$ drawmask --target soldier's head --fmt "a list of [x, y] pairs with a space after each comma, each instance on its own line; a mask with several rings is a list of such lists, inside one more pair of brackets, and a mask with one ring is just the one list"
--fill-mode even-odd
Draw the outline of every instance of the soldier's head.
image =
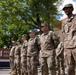
[[47, 32], [49, 30], [48, 25], [47, 23], [41, 23], [41, 28], [42, 32]]
[[72, 4], [70, 3], [71, 4], [66, 4], [63, 8], [63, 10], [67, 16], [68, 15], [71, 14], [74, 9]]
[[29, 35], [31, 38], [35, 37], [36, 33], [35, 30], [31, 30], [29, 31]]
[[14, 40], [12, 40], [12, 45], [15, 46], [16, 45], [16, 41]]
[[23, 33], [22, 38], [23, 41], [27, 39], [27, 35], [25, 33], [24, 35]]
[[17, 41], [17, 45], [20, 45], [21, 44], [21, 40], [19, 38]]

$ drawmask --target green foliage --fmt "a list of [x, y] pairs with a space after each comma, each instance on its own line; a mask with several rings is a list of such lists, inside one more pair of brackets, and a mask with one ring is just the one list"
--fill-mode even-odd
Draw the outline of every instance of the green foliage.
[[60, 2], [59, 2], [60, 0], [47, 0], [49, 1], [45, 0], [0, 0], [0, 34], [1, 32], [0, 37], [0, 47], [5, 46], [3, 45], [7, 45], [9, 48], [11, 40], [13, 39], [18, 40], [16, 39], [21, 38], [21, 35], [26, 33], [27, 35], [29, 29], [30, 30], [32, 28], [36, 28], [40, 27], [41, 22], [48, 22], [49, 26], [51, 22], [51, 24], [54, 24], [53, 18], [54, 20], [55, 18], [56, 13], [57, 15], [57, 10], [56, 5], [60, 4]]

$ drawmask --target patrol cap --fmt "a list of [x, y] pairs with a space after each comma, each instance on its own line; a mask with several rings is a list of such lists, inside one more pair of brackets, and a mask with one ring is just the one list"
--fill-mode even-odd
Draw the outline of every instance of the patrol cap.
[[41, 23], [41, 26], [48, 26], [48, 24], [46, 23]]
[[23, 34], [22, 37], [25, 37], [23, 36], [27, 37], [27, 34]]
[[70, 2], [70, 4], [66, 4], [63, 8], [63, 10], [66, 8], [72, 8], [73, 10], [73, 6]]
[[30, 30], [29, 33], [34, 32], [36, 31], [34, 30]]

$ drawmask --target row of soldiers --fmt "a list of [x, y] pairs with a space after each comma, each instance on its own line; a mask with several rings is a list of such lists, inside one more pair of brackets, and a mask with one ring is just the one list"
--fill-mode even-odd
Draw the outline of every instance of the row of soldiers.
[[24, 34], [22, 36], [23, 43], [20, 42], [22, 41], [18, 39], [17, 41], [12, 41], [12, 47], [10, 51], [10, 63], [11, 71], [11, 75], [28, 75], [26, 74], [31, 75], [35, 75], [33, 74], [38, 75], [34, 73], [37, 73], [37, 65], [36, 65], [38, 62], [38, 58], [37, 60], [38, 56], [39, 48], [37, 42], [38, 41], [37, 38], [36, 34], [34, 30], [30, 30], [29, 33], [30, 38], [27, 43], [27, 36], [28, 35]]
[[[64, 55], [60, 55], [63, 50], [61, 47], [62, 43], [61, 43], [59, 47], [58, 44], [59, 44], [59, 39], [53, 31], [49, 31], [48, 24], [46, 23], [42, 23], [41, 26], [41, 30], [44, 32], [40, 35], [36, 35], [36, 32], [34, 30], [30, 30], [29, 33], [30, 38], [27, 43], [27, 36], [26, 34], [22, 35], [22, 40], [24, 41], [22, 45], [20, 40], [17, 40], [17, 43], [16, 41], [12, 41], [13, 46], [10, 52], [10, 61], [11, 71], [11, 75], [38, 75], [38, 71], [37, 69], [38, 63], [38, 59], [40, 63], [40, 65], [42, 75], [47, 75], [49, 74], [49, 70], [51, 75], [56, 75], [56, 67], [58, 70], [58, 74], [60, 74], [60, 69], [58, 69], [59, 65], [58, 64], [59, 64], [59, 60], [60, 60], [58, 56], [60, 56], [58, 55], [62, 56]], [[57, 51], [57, 57], [56, 56], [56, 52]], [[60, 53], [61, 48], [62, 50]], [[54, 50], [56, 49], [57, 48], [57, 50]], [[58, 46], [58, 48], [56, 47]], [[56, 57], [57, 59], [56, 61]], [[39, 59], [38, 58], [39, 56]], [[57, 64], [57, 67], [56, 65]]]
[[62, 31], [64, 36], [64, 40], [63, 42], [59, 42], [59, 38], [57, 36], [54, 32], [49, 30], [49, 27], [47, 23], [41, 23], [41, 28], [42, 34], [38, 36], [38, 34], [36, 37], [36, 32], [34, 30], [30, 30], [29, 33], [30, 38], [27, 43], [27, 37], [26, 35], [22, 35], [22, 38], [24, 42], [23, 43], [22, 45], [20, 41], [21, 40], [17, 40], [17, 42], [13, 41], [13, 46], [10, 52], [10, 57], [11, 75], [38, 75], [37, 65], [38, 57], [39, 55], [39, 59], [41, 71], [41, 75], [49, 75], [49, 71], [51, 75], [56, 75], [56, 74], [60, 75], [60, 70], [62, 70], [62, 74], [65, 75], [64, 62], [64, 58], [65, 60], [68, 68], [67, 73], [69, 75], [75, 75], [75, 71], [76, 59], [76, 39], [75, 35], [76, 29], [76, 16], [72, 14], [73, 9], [73, 5], [72, 4], [68, 4], [66, 5], [65, 5], [63, 9], [66, 14], [68, 17], [67, 21], [63, 23], [62, 27]]

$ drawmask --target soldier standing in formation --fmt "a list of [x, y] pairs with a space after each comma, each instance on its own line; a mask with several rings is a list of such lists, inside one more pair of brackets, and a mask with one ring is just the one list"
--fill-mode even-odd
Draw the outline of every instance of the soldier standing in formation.
[[65, 21], [62, 25], [62, 30], [64, 37], [64, 51], [67, 64], [68, 68], [68, 75], [75, 75], [76, 59], [76, 17], [72, 12], [74, 9], [72, 4], [68, 4], [64, 6], [63, 10], [67, 16], [68, 17], [67, 21]]
[[23, 34], [22, 37], [23, 42], [21, 50], [21, 75], [27, 75], [27, 35], [25, 34]]
[[37, 58], [39, 49], [38, 46], [38, 42], [37, 44], [38, 40], [38, 36], [37, 38], [36, 34], [34, 30], [30, 30], [29, 33], [30, 38], [28, 42], [27, 55], [27, 65], [28, 75], [38, 75], [37, 66]]
[[15, 49], [14, 58], [15, 58], [14, 61], [15, 71], [15, 75], [21, 75], [20, 64], [21, 56], [20, 58], [21, 46], [21, 42], [18, 38], [17, 43], [17, 45]]
[[40, 39], [40, 44], [41, 48], [40, 53], [40, 62], [42, 73], [42, 75], [49, 75], [48, 71], [49, 72], [50, 70], [51, 75], [56, 75], [55, 64], [55, 54], [56, 56], [55, 50], [57, 47], [59, 43], [59, 39], [58, 38], [53, 31], [49, 31], [48, 24], [46, 23], [42, 23], [41, 25], [41, 29], [43, 33], [41, 34]]
[[14, 65], [14, 54], [16, 46], [16, 41], [13, 40], [12, 43], [12, 48], [11, 48], [9, 57], [10, 59], [10, 63], [11, 73], [10, 71], [11, 75], [15, 75], [13, 73], [15, 68]]

